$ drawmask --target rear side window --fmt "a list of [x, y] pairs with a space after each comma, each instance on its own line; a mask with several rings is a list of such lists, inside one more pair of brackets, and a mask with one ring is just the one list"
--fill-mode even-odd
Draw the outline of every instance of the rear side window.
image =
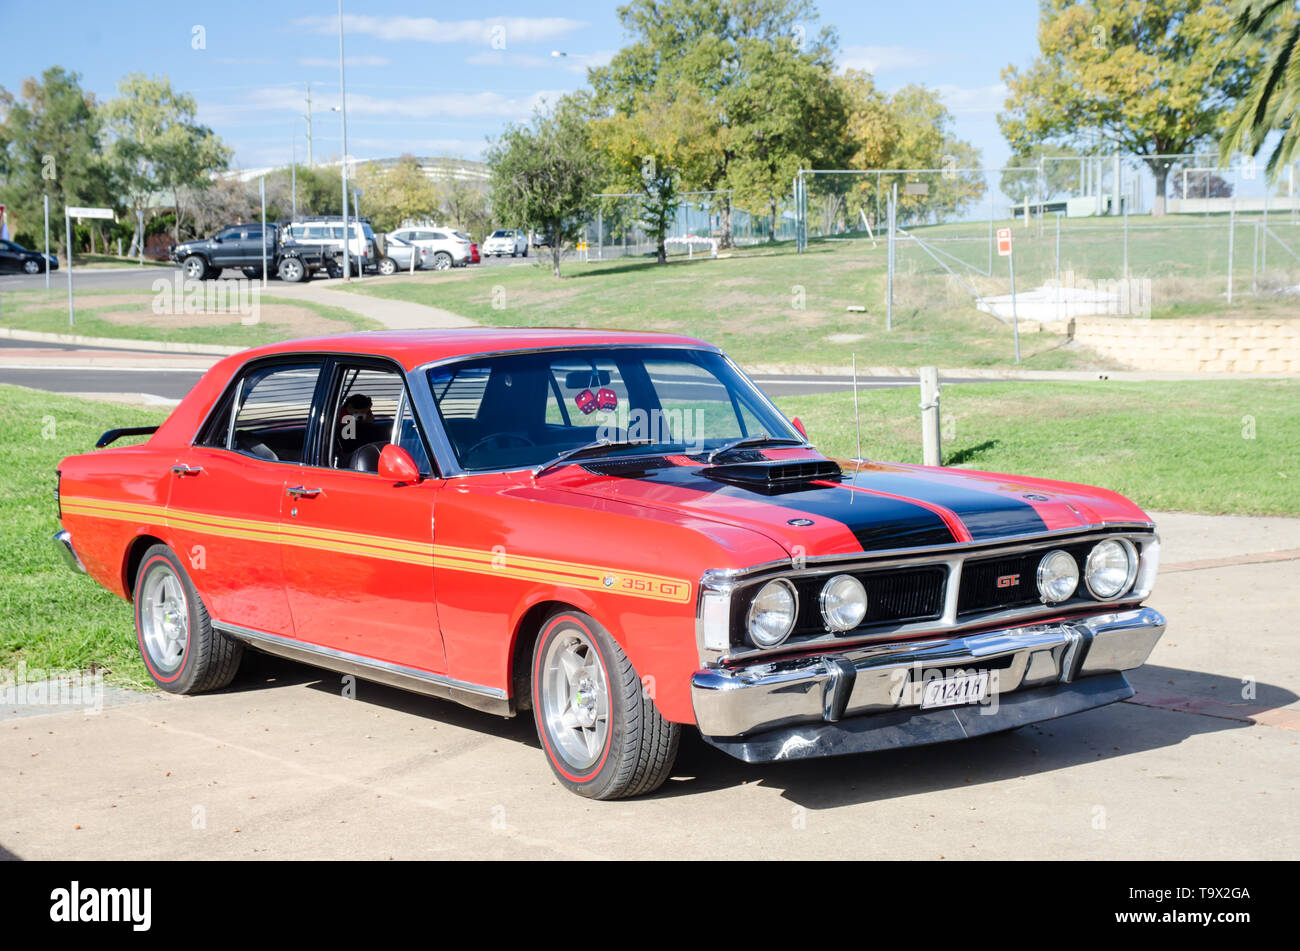
[[234, 418], [227, 447], [236, 451], [273, 461], [300, 462], [313, 400], [321, 368], [320, 363], [269, 366], [250, 371], [241, 382], [236, 393]]

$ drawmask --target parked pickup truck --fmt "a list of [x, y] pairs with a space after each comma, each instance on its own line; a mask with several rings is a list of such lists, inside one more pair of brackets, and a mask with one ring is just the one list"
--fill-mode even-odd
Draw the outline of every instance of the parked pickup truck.
[[[170, 258], [181, 266], [187, 278], [195, 280], [209, 280], [217, 278], [225, 268], [238, 268], [249, 278], [261, 277], [264, 250], [262, 225], [257, 223], [227, 226], [209, 239], [180, 243], [171, 248]], [[316, 246], [300, 244], [287, 235], [275, 224], [268, 224], [266, 228], [265, 257], [269, 270], [285, 281], [294, 283], [308, 280], [318, 269], [332, 270], [334, 265], [330, 251]]]

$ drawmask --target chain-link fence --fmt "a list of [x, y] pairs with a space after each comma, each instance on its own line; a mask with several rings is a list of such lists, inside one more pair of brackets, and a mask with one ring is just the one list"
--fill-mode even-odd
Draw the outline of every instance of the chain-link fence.
[[[846, 248], [869, 264], [886, 267], [886, 311], [896, 304], [921, 310], [934, 310], [955, 291], [996, 319], [1045, 320], [1091, 315], [1187, 316], [1217, 313], [1248, 295], [1283, 308], [1300, 292], [1300, 203], [1292, 167], [1270, 182], [1261, 169], [1239, 163], [1227, 169], [1214, 168], [1209, 155], [1161, 156], [1158, 162], [1132, 157], [1073, 157], [1013, 168], [805, 171], [794, 182], [797, 246], [802, 252]], [[1013, 261], [998, 252], [999, 231], [1009, 236]], [[1156, 173], [1165, 177], [1165, 201], [1157, 201]], [[895, 224], [892, 246], [888, 236], [891, 205]], [[1013, 266], [1017, 300], [1011, 301]]]
[[[729, 242], [737, 246], [752, 245], [771, 240], [793, 241], [797, 232], [797, 222], [791, 200], [782, 200], [772, 213], [758, 214], [734, 206], [731, 191], [685, 191], [666, 235], [666, 250], [669, 255], [693, 256], [701, 253], [708, 254]], [[597, 195], [597, 204], [585, 223], [580, 251], [591, 261], [633, 256], [653, 256], [656, 252], [656, 241], [642, 220], [642, 205], [636, 193], [612, 193]]]

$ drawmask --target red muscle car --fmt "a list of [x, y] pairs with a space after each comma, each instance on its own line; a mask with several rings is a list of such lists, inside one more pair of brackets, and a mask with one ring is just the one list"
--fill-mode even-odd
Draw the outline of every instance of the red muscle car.
[[1142, 604], [1154, 584], [1159, 548], [1152, 521], [1133, 503], [1107, 490], [1018, 476], [825, 457], [723, 353], [700, 340], [649, 332], [486, 329], [362, 333], [270, 345], [225, 358], [208, 373], [159, 428], [106, 432], [101, 447], [126, 434], [149, 434], [148, 441], [68, 457], [58, 467], [59, 541], [71, 563], [134, 605], [140, 651], [155, 682], [166, 691], [189, 693], [226, 687], [250, 647], [509, 716], [531, 710], [549, 764], [565, 787], [602, 800], [654, 791], [670, 774], [682, 726], [697, 726], [708, 743], [747, 762], [775, 761], [931, 743], [1013, 728], [1131, 697], [1123, 672], [1143, 663], [1165, 628], [1164, 617]]

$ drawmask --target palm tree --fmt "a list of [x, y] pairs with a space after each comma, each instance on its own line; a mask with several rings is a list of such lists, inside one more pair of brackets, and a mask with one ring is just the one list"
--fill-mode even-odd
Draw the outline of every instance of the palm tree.
[[1271, 152], [1267, 165], [1267, 174], [1273, 178], [1279, 169], [1290, 164], [1300, 142], [1300, 21], [1296, 0], [1243, 0], [1232, 28], [1241, 44], [1262, 44], [1265, 55], [1264, 67], [1253, 80], [1247, 93], [1230, 115], [1220, 147], [1220, 161], [1226, 166], [1234, 152], [1250, 155], [1258, 153], [1270, 132], [1281, 131], [1281, 138]]

